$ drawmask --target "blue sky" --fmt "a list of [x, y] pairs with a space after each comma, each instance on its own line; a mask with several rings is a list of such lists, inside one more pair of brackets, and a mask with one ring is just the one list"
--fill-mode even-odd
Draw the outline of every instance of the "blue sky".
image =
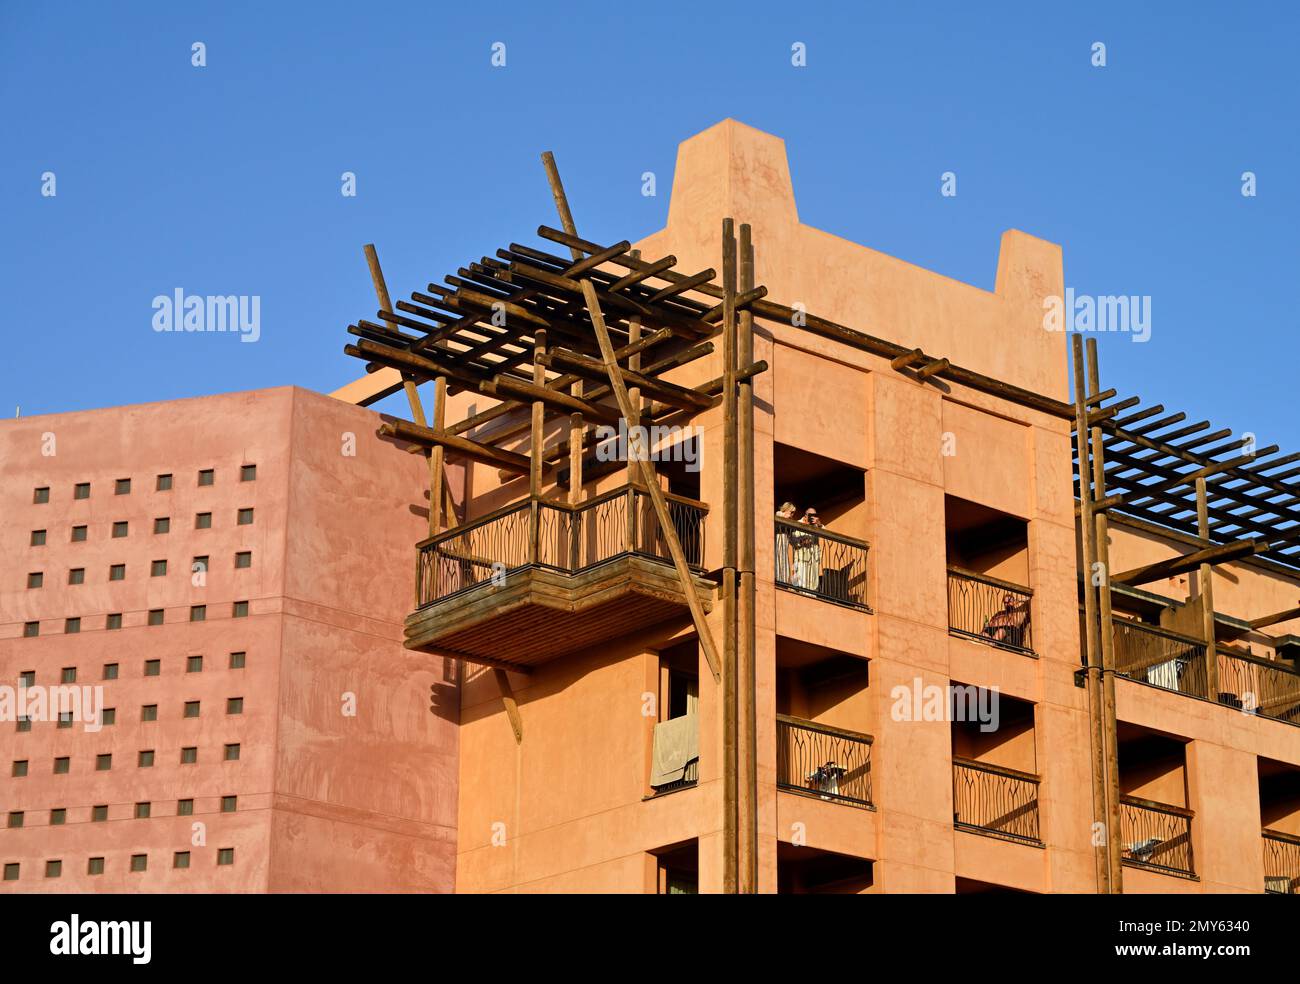
[[[636, 239], [664, 225], [677, 142], [729, 116], [785, 138], [802, 221], [978, 286], [993, 287], [1000, 232], [1015, 227], [1064, 245], [1066, 283], [1082, 293], [1150, 295], [1153, 337], [1141, 346], [1120, 335], [1101, 339], [1106, 383], [1296, 450], [1300, 428], [1291, 404], [1300, 320], [1288, 299], [1300, 269], [1296, 4], [1082, 4], [1000, 3], [492, 4], [482, 12], [438, 4], [40, 3], [0, 2], [0, 98], [6, 152], [0, 157], [0, 272], [6, 329], [0, 367], [0, 414], [45, 413], [287, 384], [327, 391], [358, 375], [359, 363], [342, 355], [346, 324], [376, 307], [360, 247], [374, 241], [397, 297], [555, 219], [537, 154], [555, 150], [583, 232], [598, 240]], [[262, 336], [256, 345], [225, 335], [164, 335], [151, 330], [152, 297], [174, 292], [260, 295]], [[957, 172], [958, 197], [940, 197], [939, 174]], [[656, 171], [660, 195], [642, 197], [639, 176]], [[791, 68], [790, 45], [806, 43], [808, 67]], [[357, 174], [357, 197], [340, 195], [341, 172]], [[1107, 44], [1106, 68], [1090, 65], [1092, 42]], [[1241, 195], [1241, 172], [1257, 174], [1257, 197]], [[490, 65], [491, 44], [506, 43], [506, 68]], [[206, 44], [207, 67], [191, 66], [193, 42]], [[56, 174], [57, 196], [41, 196], [41, 174]], [[1208, 391], [1231, 368], [1236, 385]], [[889, 338], [889, 326], [858, 326]]]

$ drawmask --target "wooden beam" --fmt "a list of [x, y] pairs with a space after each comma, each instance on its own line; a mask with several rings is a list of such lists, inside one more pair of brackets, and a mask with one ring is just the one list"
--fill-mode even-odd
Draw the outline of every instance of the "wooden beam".
[[[693, 390], [644, 375], [631, 369], [624, 369], [623, 374], [628, 383], [639, 389], [645, 394], [685, 410], [707, 410], [712, 404], [712, 399]], [[604, 379], [607, 375], [599, 362], [579, 354], [561, 350], [546, 354], [543, 364], [549, 368], [563, 369], [586, 379]]]
[[[707, 622], [707, 615], [695, 589], [694, 580], [646, 449], [645, 453], [636, 455], [642, 478], [652, 502], [662, 534], [668, 547], [707, 662], [716, 680], [720, 681], [719, 660], [716, 646]], [[639, 420], [639, 414], [631, 404], [595, 289], [589, 278], [583, 278], [579, 283], [609, 376], [610, 386], [622, 414], [628, 420], [630, 442], [639, 443], [637, 428], [629, 426]], [[576, 229], [553, 156], [548, 150], [542, 157], [558, 212], [567, 232], [576, 236]], [[574, 260], [580, 259], [581, 252], [574, 247]]]
[[382, 435], [431, 447], [443, 447], [449, 451], [482, 463], [489, 464], [521, 474], [528, 474], [530, 469], [529, 458], [524, 455], [447, 434], [441, 434], [429, 428], [411, 422], [397, 420], [385, 422], [378, 428]]
[[506, 670], [499, 668], [494, 668], [494, 674], [500, 693], [501, 699], [517, 744], [521, 744], [523, 735], [522, 722], [517, 703]]
[[1269, 546], [1263, 539], [1252, 539], [1220, 544], [1178, 557], [1132, 569], [1113, 576], [1112, 582], [1121, 584], [1136, 585], [1182, 574], [1198, 568], [1203, 564], [1212, 565], [1225, 563], [1266, 550]]
[[1249, 621], [1250, 629], [1256, 630], [1300, 617], [1300, 606], [1254, 619]]
[[617, 409], [585, 399], [579, 399], [536, 383], [526, 383], [506, 376], [497, 376], [479, 387], [482, 393], [504, 399], [514, 399], [522, 401], [538, 401], [569, 413], [579, 412], [592, 419], [612, 424], [618, 422], [619, 416]]

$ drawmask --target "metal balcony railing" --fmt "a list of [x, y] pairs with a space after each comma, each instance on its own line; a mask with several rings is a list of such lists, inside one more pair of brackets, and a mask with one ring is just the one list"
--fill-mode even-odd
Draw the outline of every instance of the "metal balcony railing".
[[1218, 665], [1218, 702], [1266, 717], [1294, 724], [1300, 724], [1300, 674], [1274, 662], [1245, 654], [1219, 649], [1217, 653]]
[[[574, 574], [622, 556], [635, 555], [672, 563], [666, 541], [648, 492], [632, 484], [603, 494], [575, 506], [532, 498], [497, 509], [474, 521], [428, 538], [417, 546], [417, 604], [420, 608], [529, 566]], [[706, 505], [690, 499], [665, 493], [670, 516], [690, 567], [702, 571]]]
[[956, 567], [948, 567], [948, 593], [949, 627], [951, 633], [1019, 652], [1032, 653], [1032, 589]]
[[954, 827], [990, 834], [1023, 843], [1040, 843], [1038, 804], [1039, 778], [1035, 775], [972, 760], [953, 758], [954, 800]]
[[870, 611], [866, 597], [868, 543], [819, 528], [777, 518], [775, 522], [775, 581], [778, 586], [815, 596], [822, 599]]
[[874, 739], [868, 735], [784, 715], [777, 715], [777, 785], [781, 788], [813, 794], [823, 799], [867, 806], [871, 805], [871, 752]]
[[1264, 858], [1264, 891], [1270, 894], [1300, 894], [1300, 836], [1265, 829], [1261, 832]]
[[1131, 679], [1174, 692], [1197, 697], [1207, 697], [1206, 646], [1196, 640], [1166, 630], [1125, 619], [1112, 619], [1116, 672]]
[[1195, 874], [1191, 834], [1192, 810], [1123, 795], [1120, 804], [1122, 859], [1124, 863], [1164, 872], [1190, 876]]

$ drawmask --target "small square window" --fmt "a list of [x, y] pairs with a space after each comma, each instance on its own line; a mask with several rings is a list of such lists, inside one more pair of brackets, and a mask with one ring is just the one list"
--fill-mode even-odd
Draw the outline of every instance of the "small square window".
[[254, 508], [240, 508], [237, 512], [237, 525], [252, 525], [254, 521]]
[[112, 767], [112, 757], [111, 753], [97, 754], [96, 761], [96, 771], [109, 771]]
[[20, 869], [19, 863], [13, 862], [4, 864], [3, 881], [15, 881], [19, 879]]
[[77, 673], [76, 667], [64, 667], [61, 672], [61, 683], [66, 684], [76, 683]]
[[194, 803], [193, 799], [179, 799], [177, 806], [177, 816], [186, 816], [193, 815], [193, 811]]
[[154, 520], [153, 532], [156, 534], [165, 534], [170, 532], [170, 517], [159, 517]]
[[122, 613], [111, 613], [106, 616], [106, 630], [117, 630], [122, 628]]
[[172, 487], [172, 474], [159, 474], [156, 478], [156, 491], [169, 491]]
[[92, 822], [106, 822], [108, 818], [108, 807], [105, 803], [104, 805], [96, 805], [92, 807], [92, 813], [91, 818]]
[[134, 816], [138, 819], [149, 818], [151, 813], [151, 802], [137, 802], [135, 805], [135, 811]]
[[45, 868], [45, 878], [56, 878], [61, 877], [62, 867], [62, 861], [57, 860], [47, 860]]
[[252, 555], [251, 551], [243, 551], [235, 553], [235, 569], [244, 569], [251, 568], [252, 560]]
[[73, 585], [79, 585], [84, 583], [85, 577], [85, 568], [74, 568], [69, 570], [68, 577], [68, 584]]
[[227, 699], [227, 715], [238, 715], [243, 713], [243, 697], [233, 697]]
[[39, 636], [39, 621], [24, 622], [23, 636], [29, 638]]
[[235, 848], [220, 848], [218, 851], [217, 866], [223, 866], [234, 865]]
[[114, 564], [110, 566], [109, 582], [116, 581], [121, 581], [125, 579], [125, 564]]
[[184, 705], [184, 710], [183, 714], [184, 718], [198, 718], [200, 715], [200, 701], [187, 701]]
[[136, 854], [131, 856], [130, 865], [131, 872], [143, 872], [147, 870], [147, 865], [148, 859], [146, 854]]
[[155, 560], [151, 562], [151, 577], [165, 576], [167, 572], [167, 562], [164, 558], [160, 560]]
[[190, 851], [178, 851], [174, 853], [173, 867], [177, 869], [186, 869], [190, 867]]
[[201, 512], [196, 514], [195, 521], [195, 529], [209, 529], [212, 525], [212, 514], [209, 512]]
[[7, 823], [8, 828], [20, 828], [24, 826], [24, 811], [12, 811], [8, 814]]
[[206, 605], [196, 605], [191, 607], [190, 612], [190, 621], [195, 622], [206, 621]]
[[53, 774], [68, 774], [70, 771], [70, 757], [55, 757], [53, 764]]
[[249, 601], [237, 601], [233, 603], [232, 618], [240, 618], [247, 617], [249, 613]]
[[26, 671], [22, 671], [19, 676], [19, 687], [34, 687], [36, 678], [34, 669]]
[[138, 767], [143, 768], [148, 768], [154, 766], [155, 754], [154, 750], [141, 750], [138, 754]]
[[144, 662], [143, 673], [144, 677], [152, 677], [160, 675], [161, 663], [161, 659], [148, 659]]
[[50, 811], [49, 822], [51, 826], [66, 825], [66, 808], [55, 808]]
[[237, 742], [224, 745], [224, 761], [236, 761], [240, 759], [240, 746]]
[[25, 777], [28, 773], [28, 760], [15, 760], [12, 764], [11, 776], [15, 777]]
[[102, 680], [114, 680], [119, 678], [119, 663], [107, 663], [103, 665]]
[[158, 705], [154, 704], [142, 705], [141, 722], [152, 722], [157, 720]]
[[71, 542], [83, 542], [87, 540], [87, 526], [83, 525], [74, 525], [71, 530]]
[[201, 672], [203, 668], [203, 655], [191, 655], [187, 657], [186, 668], [186, 672], [190, 673]]
[[115, 725], [116, 721], [116, 708], [103, 708], [101, 711], [102, 726], [109, 726]]
[[46, 545], [47, 531], [43, 529], [31, 531], [30, 546], [41, 546]]
[[148, 625], [155, 626], [164, 624], [164, 610], [160, 609], [149, 610], [148, 615]]
[[128, 477], [124, 479], [117, 479], [115, 482], [115, 495], [120, 495], [129, 494], [131, 490], [131, 481]]
[[200, 486], [210, 486], [214, 484], [214, 469], [205, 469], [198, 472], [198, 480], [197, 484]]
[[88, 499], [90, 495], [90, 483], [77, 483], [74, 487], [74, 499], [79, 500]]
[[70, 729], [73, 725], [73, 715], [72, 711], [63, 711], [58, 714], [57, 719], [57, 727], [60, 729]]
[[34, 489], [33, 504], [43, 504], [49, 502], [49, 487], [39, 487]]
[[[191, 565], [191, 573], [201, 575], [205, 574], [209, 566], [209, 557], [205, 555], [194, 556]], [[201, 579], [196, 581], [196, 586], [201, 586]]]
[[246, 662], [246, 652], [230, 652], [229, 669], [241, 669], [245, 668]]
[[28, 589], [42, 588], [43, 584], [43, 572], [29, 572], [27, 578], [27, 585]]
[[128, 521], [115, 521], [112, 526], [112, 538], [124, 538], [128, 536], [129, 532], [129, 525]]
[[88, 875], [99, 875], [104, 873], [105, 858], [101, 857], [93, 857], [88, 859], [88, 866], [87, 871]]
[[181, 750], [181, 756], [180, 760], [181, 764], [193, 764], [197, 762], [197, 747], [183, 747]]
[[221, 805], [221, 812], [225, 813], [236, 812], [237, 808], [237, 796], [233, 795], [222, 796]]
[[253, 481], [256, 479], [256, 465], [241, 465], [240, 481], [244, 482]]
[[76, 634], [80, 632], [80, 617], [70, 617], [65, 620], [65, 634]]
[[32, 731], [32, 722], [30, 717], [24, 716], [19, 716], [16, 720], [16, 729], [18, 733], [27, 733]]

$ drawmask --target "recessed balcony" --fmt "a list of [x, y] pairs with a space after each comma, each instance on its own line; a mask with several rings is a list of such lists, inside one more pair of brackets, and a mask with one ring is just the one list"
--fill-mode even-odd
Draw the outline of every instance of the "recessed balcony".
[[1000, 648], [1033, 656], [1032, 627], [1032, 590], [1017, 584], [950, 565], [948, 569], [948, 601], [950, 634]]
[[1021, 843], [1036, 845], [1041, 843], [1038, 807], [1039, 776], [989, 763], [955, 757], [953, 761], [954, 805], [954, 827]]
[[[451, 655], [486, 665], [524, 671], [571, 652], [687, 614], [688, 605], [648, 492], [630, 484], [574, 505], [534, 498], [503, 507], [460, 527], [433, 536], [418, 545], [417, 589], [418, 607], [405, 622], [405, 647], [413, 650]], [[707, 611], [711, 607], [714, 584], [702, 576], [706, 505], [694, 500], [665, 493], [671, 520], [693, 574], [693, 588]]]
[[1264, 889], [1267, 894], [1300, 894], [1300, 836], [1279, 831], [1266, 829], [1261, 832], [1264, 860], [1265, 883]]
[[777, 735], [777, 784], [780, 788], [850, 805], [871, 807], [872, 803], [871, 758], [873, 738], [866, 734], [779, 714], [776, 719]]
[[778, 587], [837, 604], [870, 612], [867, 602], [867, 559], [869, 546], [866, 542], [805, 524], [777, 518], [775, 522], [775, 563], [774, 580]]
[[1195, 875], [1191, 831], [1193, 812], [1186, 808], [1130, 796], [1122, 796], [1120, 804], [1122, 863], [1165, 873], [1189, 877]]

